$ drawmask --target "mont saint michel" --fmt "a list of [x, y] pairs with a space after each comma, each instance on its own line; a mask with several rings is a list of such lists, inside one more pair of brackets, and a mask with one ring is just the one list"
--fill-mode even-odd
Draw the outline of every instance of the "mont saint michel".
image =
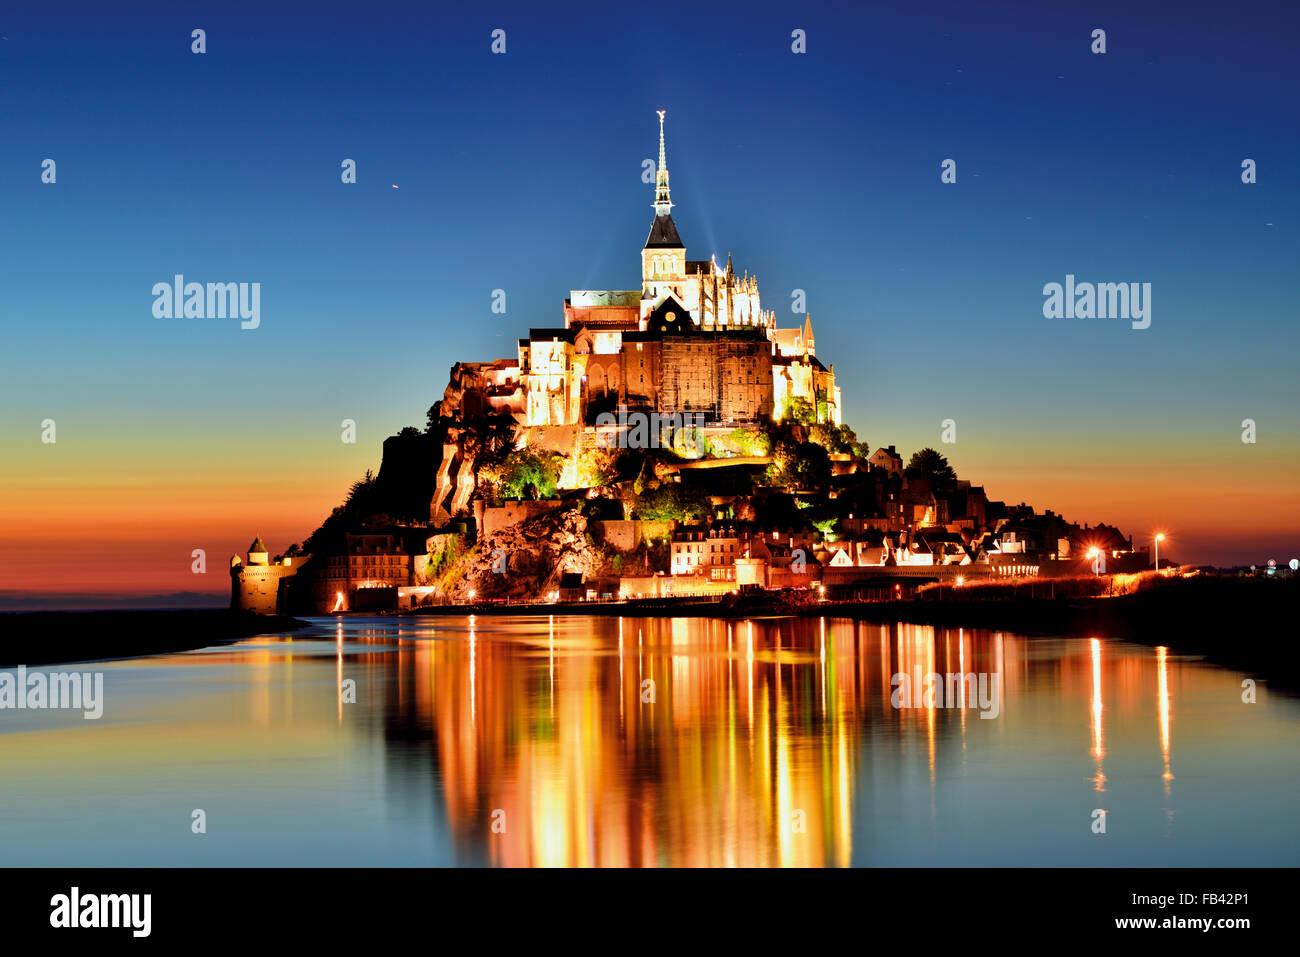
[[664, 118], [660, 109], [651, 221], [639, 254], [639, 288], [570, 291], [552, 322], [531, 326], [508, 358], [455, 363], [442, 396], [428, 411], [426, 429], [407, 428], [385, 441], [382, 466], [354, 484], [347, 499], [309, 538], [272, 557], [261, 537], [231, 561], [232, 608], [263, 612], [344, 612], [509, 601], [535, 602], [702, 598], [765, 592], [832, 598], [904, 597], [927, 585], [1079, 575], [1090, 570], [1145, 570], [1148, 550], [1110, 525], [1079, 526], [1052, 512], [990, 499], [983, 487], [958, 476], [943, 454], [926, 447], [906, 458], [892, 444], [871, 448], [846, 422], [834, 362], [818, 355], [813, 319], [806, 313], [786, 327], [763, 301], [758, 277], [717, 252], [691, 259], [674, 216]]
[[[1293, 175], [1300, 5], [1268, 0], [1237, 8], [1035, 3], [827, 4], [276, 4], [11, 4], [0, 26], [5, 91], [3, 455], [0, 536], [0, 843], [13, 885], [0, 898], [6, 936], [103, 943], [145, 935], [174, 950], [210, 943], [320, 951], [400, 945], [428, 921], [399, 909], [425, 886], [459, 931], [607, 939], [642, 950], [699, 936], [676, 898], [639, 920], [640, 884], [697, 880], [760, 906], [710, 915], [733, 951], [824, 913], [915, 947], [956, 908], [977, 922], [959, 936], [1042, 943], [1153, 928], [1236, 934], [1286, 925], [1279, 875], [1299, 862], [1300, 608], [1300, 325], [1294, 318], [1300, 179]], [[872, 868], [866, 875], [790, 874], [804, 892], [773, 901], [771, 868]], [[490, 873], [489, 868], [612, 869], [589, 877]]]

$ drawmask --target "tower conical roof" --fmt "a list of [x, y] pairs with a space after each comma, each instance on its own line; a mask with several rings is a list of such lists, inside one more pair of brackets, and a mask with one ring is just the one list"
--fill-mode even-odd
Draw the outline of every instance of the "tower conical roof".
[[644, 248], [684, 248], [671, 215], [666, 214], [661, 216], [656, 216], [652, 224], [651, 229]]

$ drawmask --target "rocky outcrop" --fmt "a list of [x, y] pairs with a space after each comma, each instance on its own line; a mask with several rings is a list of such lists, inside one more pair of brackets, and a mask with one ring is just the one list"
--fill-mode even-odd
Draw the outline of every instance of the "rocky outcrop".
[[441, 458], [436, 474], [429, 509], [429, 521], [435, 526], [445, 525], [456, 512], [456, 501], [459, 489], [467, 482], [473, 483], [474, 456], [463, 448], [463, 429], [449, 428], [444, 435]]
[[374, 503], [380, 511], [398, 520], [423, 520], [435, 485], [434, 478], [438, 462], [439, 444], [435, 437], [412, 429], [405, 429], [398, 434], [385, 439], [379, 473], [375, 480]]
[[580, 502], [570, 506], [500, 530], [486, 537], [473, 554], [465, 560], [461, 579], [451, 593], [452, 600], [468, 600], [470, 590], [474, 590], [477, 598], [536, 598], [558, 588], [561, 574], [581, 573], [586, 581], [593, 578], [603, 566], [605, 558], [603, 550], [588, 540], [588, 520], [582, 513]]
[[442, 450], [429, 503], [429, 520], [436, 525], [444, 525], [452, 518], [468, 514], [472, 497], [477, 487], [476, 472], [481, 446], [480, 426], [486, 423], [519, 421], [522, 417], [524, 394], [518, 383], [518, 367], [507, 359], [491, 363], [457, 363], [452, 367], [443, 397], [430, 411], [430, 418], [441, 438]]
[[482, 444], [480, 436], [473, 426], [447, 426], [445, 430], [442, 445], [442, 455], [434, 479], [434, 486], [429, 505], [429, 521], [436, 526], [445, 525], [451, 518], [469, 515], [471, 500], [477, 488], [477, 468]]
[[443, 398], [436, 406], [435, 418], [465, 422], [485, 416], [508, 415], [521, 422], [526, 406], [526, 397], [521, 383], [519, 366], [515, 360], [498, 360], [494, 362], [458, 362], [452, 366]]

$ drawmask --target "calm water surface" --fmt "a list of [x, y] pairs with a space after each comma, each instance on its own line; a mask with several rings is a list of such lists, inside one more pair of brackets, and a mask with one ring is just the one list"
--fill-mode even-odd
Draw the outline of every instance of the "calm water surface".
[[[1256, 704], [1242, 703], [1242, 675], [1158, 649], [1102, 639], [1026, 639], [1007, 633], [813, 619], [745, 621], [544, 617], [318, 619], [311, 630], [182, 654], [75, 667], [104, 672], [106, 705], [102, 720], [85, 721], [79, 712], [0, 711], [0, 865], [1294, 865], [1300, 862], [1300, 835], [1293, 809], [1300, 783], [1300, 702], [1260, 685]], [[999, 674], [997, 717], [981, 718], [976, 700], [955, 708], [890, 706], [892, 675], [919, 671]], [[191, 833], [192, 810], [206, 811], [207, 834]], [[1091, 833], [1094, 808], [1107, 811], [1105, 835]]]

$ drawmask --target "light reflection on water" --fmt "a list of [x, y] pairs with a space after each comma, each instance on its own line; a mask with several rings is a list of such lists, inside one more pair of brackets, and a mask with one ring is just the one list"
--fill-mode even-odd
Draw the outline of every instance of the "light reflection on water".
[[[1299, 782], [1300, 702], [1261, 688], [1256, 705], [1241, 702], [1241, 675], [1152, 648], [1098, 639], [1027, 639], [1004, 633], [818, 619], [755, 621], [556, 617], [319, 619], [311, 631], [159, 658], [78, 667], [105, 672], [106, 713], [97, 723], [66, 712], [1, 711], [0, 864], [280, 865], [420, 864], [636, 866], [1057, 865], [1295, 865], [1299, 843], [1290, 804]], [[952, 707], [891, 705], [894, 674], [997, 674], [992, 701], [958, 681]], [[190, 833], [194, 808], [207, 813], [207, 834]], [[1106, 810], [1106, 834], [1091, 832], [1095, 809]]]

